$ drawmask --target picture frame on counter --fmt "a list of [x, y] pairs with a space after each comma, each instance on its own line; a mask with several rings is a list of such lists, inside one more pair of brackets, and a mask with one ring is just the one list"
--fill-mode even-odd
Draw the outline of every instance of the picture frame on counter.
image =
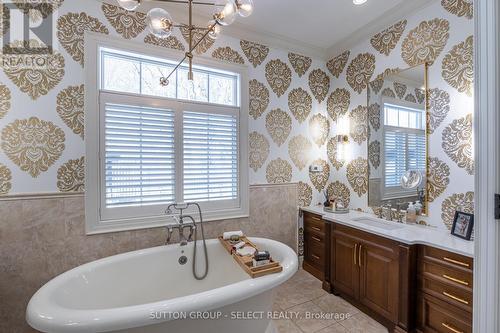
[[474, 214], [467, 213], [458, 211], [456, 211], [455, 214], [451, 230], [451, 234], [457, 237], [470, 241], [471, 239], [474, 222]]

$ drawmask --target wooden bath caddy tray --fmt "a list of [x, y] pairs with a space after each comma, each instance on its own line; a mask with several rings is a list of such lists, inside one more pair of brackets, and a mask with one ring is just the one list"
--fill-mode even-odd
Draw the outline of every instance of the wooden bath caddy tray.
[[[222, 236], [217, 237], [223, 246], [234, 259], [243, 269], [248, 274], [253, 278], [258, 278], [269, 274], [280, 273], [283, 269], [279, 262], [275, 261], [271, 258], [269, 264], [264, 265], [257, 267], [253, 267], [253, 261], [252, 257], [248, 256], [241, 256], [236, 253], [232, 253], [232, 244], [228, 240], [224, 240]], [[250, 246], [258, 250], [257, 246], [245, 237], [241, 237], [240, 240], [244, 242], [249, 246]]]

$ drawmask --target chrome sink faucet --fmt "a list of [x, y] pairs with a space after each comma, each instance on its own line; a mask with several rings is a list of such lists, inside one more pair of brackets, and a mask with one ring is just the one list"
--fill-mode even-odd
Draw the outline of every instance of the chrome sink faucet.
[[390, 202], [386, 204], [381, 206], [381, 217], [386, 220], [391, 221], [392, 221], [392, 205]]

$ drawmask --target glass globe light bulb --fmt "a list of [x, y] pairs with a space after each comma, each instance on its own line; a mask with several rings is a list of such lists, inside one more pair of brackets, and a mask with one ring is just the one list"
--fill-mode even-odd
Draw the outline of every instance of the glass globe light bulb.
[[141, 2], [141, 0], [117, 0], [118, 4], [124, 9], [129, 11], [133, 11], [137, 9], [139, 6]]
[[153, 8], [148, 12], [147, 17], [147, 22], [151, 33], [160, 38], [166, 38], [170, 36], [173, 30], [174, 24], [173, 26], [173, 21], [169, 13], [165, 10], [161, 8]]
[[236, 2], [238, 10], [238, 12], [241, 17], [245, 17], [245, 18], [249, 16], [253, 13], [254, 6], [253, 5], [253, 0], [237, 0]]
[[227, 26], [233, 23], [235, 20], [238, 13], [238, 8], [234, 0], [225, 0], [225, 4], [222, 10], [219, 12], [215, 14], [215, 18], [218, 23], [223, 26]]
[[[209, 30], [212, 26], [213, 27], [209, 33], [208, 32], [208, 37], [209, 37], [214, 40], [217, 39], [221, 32], [221, 27], [218, 23], [217, 25], [215, 20], [210, 20], [212, 21], [209, 21], [207, 26]], [[214, 25], [215, 23], [215, 27]]]

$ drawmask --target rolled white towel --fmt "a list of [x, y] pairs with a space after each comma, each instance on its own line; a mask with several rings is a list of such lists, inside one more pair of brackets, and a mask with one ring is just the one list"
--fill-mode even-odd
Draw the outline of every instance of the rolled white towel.
[[224, 240], [228, 240], [232, 237], [230, 236], [236, 235], [240, 237], [243, 237], [243, 233], [240, 229], [240, 231], [234, 231], [224, 232], [223, 234], [223, 238]]

